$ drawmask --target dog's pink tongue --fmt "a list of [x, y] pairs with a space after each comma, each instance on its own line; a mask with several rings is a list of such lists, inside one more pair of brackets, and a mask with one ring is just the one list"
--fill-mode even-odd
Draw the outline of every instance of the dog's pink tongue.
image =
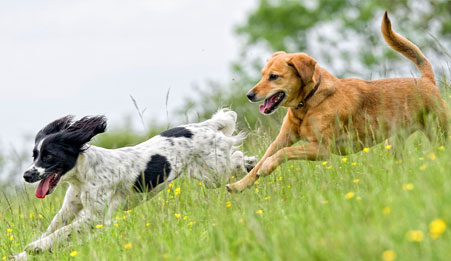
[[53, 176], [54, 175], [50, 175], [50, 176], [40, 182], [35, 192], [36, 197], [39, 198], [45, 198], [46, 195], [49, 190], [50, 186], [50, 182]]
[[259, 105], [259, 109], [260, 113], [264, 114], [266, 110], [270, 108], [273, 104], [273, 98], [275, 97], [271, 97], [267, 99], [266, 99], [263, 104]]

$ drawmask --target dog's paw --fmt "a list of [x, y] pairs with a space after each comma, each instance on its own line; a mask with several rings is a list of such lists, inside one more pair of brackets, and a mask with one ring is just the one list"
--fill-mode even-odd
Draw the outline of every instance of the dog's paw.
[[31, 255], [36, 254], [38, 254], [48, 249], [50, 249], [51, 245], [51, 241], [47, 239], [39, 239], [41, 240], [37, 240], [29, 244], [25, 247], [25, 252]]
[[19, 261], [23, 261], [27, 260], [27, 256], [28, 256], [26, 252], [24, 250], [23, 252], [15, 254], [10, 256], [9, 260]]
[[256, 166], [257, 162], [258, 162], [257, 157], [253, 156], [249, 157], [250, 156], [245, 156], [244, 159], [245, 165], [247, 172], [249, 172]]

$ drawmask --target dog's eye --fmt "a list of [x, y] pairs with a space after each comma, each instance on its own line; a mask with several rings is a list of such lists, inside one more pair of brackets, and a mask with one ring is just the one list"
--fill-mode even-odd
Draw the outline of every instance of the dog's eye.
[[280, 75], [274, 74], [270, 74], [269, 79], [271, 81], [276, 80], [279, 76]]
[[43, 159], [45, 161], [51, 160], [53, 157], [51, 154], [48, 154], [44, 156]]

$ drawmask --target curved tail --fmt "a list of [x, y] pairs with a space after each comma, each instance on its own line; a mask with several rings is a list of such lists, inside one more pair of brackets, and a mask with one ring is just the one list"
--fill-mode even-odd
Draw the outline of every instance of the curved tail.
[[430, 63], [418, 47], [408, 40], [402, 36], [398, 34], [392, 30], [391, 23], [386, 11], [382, 20], [381, 28], [382, 34], [385, 40], [390, 47], [404, 56], [413, 62], [422, 74], [422, 78], [427, 78], [434, 82], [435, 82], [433, 69]]
[[236, 112], [233, 111], [228, 109], [221, 109], [213, 115], [211, 119], [206, 121], [206, 123], [210, 125], [215, 129], [222, 131], [226, 136], [231, 136], [235, 130], [237, 116]]

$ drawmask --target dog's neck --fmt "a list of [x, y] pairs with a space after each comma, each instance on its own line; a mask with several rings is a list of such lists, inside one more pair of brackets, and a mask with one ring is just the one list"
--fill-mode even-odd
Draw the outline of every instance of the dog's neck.
[[317, 82], [313, 88], [298, 104], [295, 108], [296, 109], [300, 109], [298, 108], [304, 107], [307, 102], [315, 93], [318, 89], [321, 83], [321, 81], [322, 75], [320, 71], [319, 77]]

